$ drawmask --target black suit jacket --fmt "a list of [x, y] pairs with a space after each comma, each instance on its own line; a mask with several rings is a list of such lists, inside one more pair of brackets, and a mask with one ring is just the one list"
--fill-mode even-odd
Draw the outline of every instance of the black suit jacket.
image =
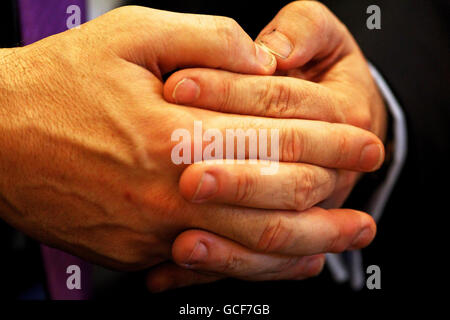
[[[126, 280], [98, 294], [98, 298], [115, 298], [131, 300], [145, 299], [146, 306], [166, 310], [166, 318], [176, 317], [176, 307], [188, 303], [197, 305], [206, 304], [271, 304], [274, 318], [279, 319], [282, 315], [301, 314], [305, 308], [323, 312], [345, 308], [347, 312], [353, 305], [366, 306], [372, 310], [385, 303], [399, 303], [398, 297], [407, 297], [407, 302], [432, 290], [426, 286], [437, 283], [445, 276], [440, 256], [433, 249], [439, 240], [436, 226], [447, 211], [445, 204], [446, 180], [449, 162], [449, 76], [450, 72], [449, 45], [449, 1], [409, 0], [335, 0], [323, 2], [347, 25], [369, 60], [375, 64], [383, 74], [398, 98], [407, 116], [409, 141], [407, 162], [378, 226], [378, 234], [372, 245], [363, 251], [365, 266], [375, 264], [381, 267], [382, 290], [353, 292], [348, 285], [335, 284], [327, 270], [319, 277], [299, 282], [289, 281], [252, 283], [235, 280], [227, 280], [212, 284], [193, 287], [152, 295], [147, 292], [144, 286], [144, 273], [127, 274]], [[230, 16], [237, 20], [250, 35], [255, 37], [260, 31], [288, 1], [250, 2], [232, 0], [219, 2], [205, 0], [175, 1], [151, 0], [135, 0], [135, 4], [174, 11]], [[367, 175], [359, 184], [346, 206], [363, 210], [364, 196], [372, 191], [371, 175]], [[366, 8], [373, 3], [379, 5], [382, 12], [382, 30], [368, 30], [366, 26]], [[11, 267], [6, 267], [13, 277], [21, 276], [14, 272], [21, 261], [8, 260]], [[38, 267], [39, 259], [25, 252], [22, 258]], [[5, 253], [9, 250], [4, 241]]]

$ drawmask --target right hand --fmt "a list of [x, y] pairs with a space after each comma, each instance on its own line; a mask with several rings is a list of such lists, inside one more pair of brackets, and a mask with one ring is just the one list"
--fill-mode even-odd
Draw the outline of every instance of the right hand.
[[[367, 245], [375, 235], [375, 224], [367, 214], [350, 210], [326, 210], [315, 208], [302, 213], [239, 208], [218, 204], [199, 205], [187, 202], [178, 193], [178, 180], [186, 166], [175, 166], [171, 160], [171, 134], [175, 129], [184, 128], [192, 131], [194, 120], [202, 120], [204, 129], [263, 128], [280, 128], [281, 161], [293, 161], [290, 149], [300, 136], [305, 142], [327, 146], [330, 152], [339, 153], [339, 143], [333, 139], [333, 132], [344, 131], [354, 138], [342, 167], [348, 169], [354, 168], [364, 145], [380, 142], [373, 134], [349, 126], [314, 123], [304, 120], [281, 120], [231, 115], [174, 105], [163, 100], [161, 76], [178, 68], [199, 66], [252, 74], [272, 74], [276, 68], [271, 56], [259, 49], [235, 22], [226, 18], [180, 14], [136, 7], [125, 7], [114, 11], [81, 27], [43, 40], [27, 47], [1, 51], [0, 102], [0, 216], [10, 224], [42, 242], [108, 267], [127, 270], [142, 269], [171, 258], [171, 244], [178, 234], [189, 229], [206, 230], [273, 259], [275, 253], [279, 263], [293, 256], [345, 250], [362, 230], [369, 230], [368, 235], [352, 245], [359, 247]], [[297, 161], [310, 162], [314, 155], [304, 153]], [[309, 133], [311, 128], [323, 133], [319, 135]], [[319, 159], [320, 165], [326, 166], [327, 159]]]

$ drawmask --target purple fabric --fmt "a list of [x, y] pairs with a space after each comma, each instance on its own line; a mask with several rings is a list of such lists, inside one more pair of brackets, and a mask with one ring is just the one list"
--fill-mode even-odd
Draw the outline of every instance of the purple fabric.
[[25, 45], [27, 45], [44, 38], [67, 30], [67, 18], [70, 16], [67, 13], [67, 8], [72, 5], [77, 5], [81, 10], [82, 16], [81, 18], [83, 23], [85, 21], [86, 11], [86, 5], [85, 0], [19, 0], [18, 2], [22, 29], [22, 39]]
[[[84, 300], [89, 299], [91, 288], [91, 283], [90, 279], [92, 268], [90, 264], [75, 256], [73, 256], [57, 249], [51, 248], [41, 244], [41, 252], [47, 279], [47, 285], [51, 300]], [[67, 283], [67, 279], [72, 275], [73, 271], [71, 269], [69, 275], [67, 272], [67, 268], [72, 265], [75, 265], [79, 267], [81, 272], [80, 276], [81, 284], [81, 289], [68, 289]]]
[[[79, 258], [41, 244], [41, 251], [47, 278], [47, 284], [51, 299], [58, 300], [81, 300], [89, 298], [90, 288], [90, 283], [91, 265]], [[23, 45], [28, 45], [41, 39], [67, 30], [67, 20], [72, 13], [67, 14], [67, 8], [72, 5], [77, 5], [81, 10], [81, 22], [85, 22], [86, 8], [85, 0], [18, 0], [21, 24], [22, 36]], [[67, 278], [72, 275], [67, 273], [67, 268], [72, 265], [77, 265], [81, 270], [81, 289], [74, 289], [70, 290], [67, 285]]]

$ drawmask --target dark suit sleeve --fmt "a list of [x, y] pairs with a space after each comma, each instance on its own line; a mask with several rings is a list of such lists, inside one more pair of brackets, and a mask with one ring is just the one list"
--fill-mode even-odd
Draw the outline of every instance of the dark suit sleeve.
[[18, 17], [17, 4], [15, 0], [4, 0], [0, 2], [0, 20], [2, 23], [2, 32], [0, 32], [0, 48], [7, 48], [19, 46], [21, 41], [20, 36], [20, 25]]

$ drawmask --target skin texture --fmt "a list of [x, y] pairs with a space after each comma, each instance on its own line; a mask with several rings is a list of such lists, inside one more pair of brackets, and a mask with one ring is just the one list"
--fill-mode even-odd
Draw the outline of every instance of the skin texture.
[[[289, 210], [267, 210], [265, 204], [253, 204], [251, 198], [245, 208], [245, 197], [234, 198], [224, 193], [225, 203], [194, 203], [183, 197], [179, 190], [180, 177], [188, 165], [175, 165], [171, 160], [171, 151], [175, 144], [170, 138], [175, 129], [182, 128], [192, 131], [194, 121], [202, 121], [204, 129], [275, 128], [280, 129], [280, 156], [283, 178], [295, 164], [308, 163], [312, 177], [325, 183], [324, 190], [329, 190], [333, 180], [331, 171], [316, 166], [362, 171], [378, 169], [384, 157], [382, 142], [374, 133], [349, 125], [299, 119], [277, 119], [247, 115], [239, 115], [177, 105], [164, 99], [163, 74], [190, 66], [263, 76], [274, 74], [277, 60], [252, 41], [234, 21], [228, 18], [180, 14], [136, 7], [125, 7], [113, 11], [81, 27], [43, 40], [25, 48], [0, 51], [0, 210], [2, 219], [43, 243], [68, 251], [90, 261], [112, 268], [126, 270], [144, 269], [166, 261], [193, 265], [191, 251], [199, 235], [205, 235], [204, 244], [227, 250], [230, 262], [245, 255], [251, 270], [239, 266], [222, 274], [257, 280], [276, 278], [303, 278], [317, 273], [323, 264], [322, 253], [364, 247], [375, 237], [376, 227], [370, 215], [355, 210], [311, 208], [321, 197], [314, 198], [306, 205], [301, 201]], [[376, 144], [378, 151], [365, 157], [363, 148]], [[235, 175], [236, 166], [223, 166], [224, 174]], [[310, 269], [311, 261], [302, 256], [319, 255]], [[293, 191], [307, 193], [311, 189], [299, 187]], [[173, 265], [163, 270], [182, 270]], [[285, 272], [274, 276], [281, 265]], [[308, 210], [299, 213], [297, 205]], [[342, 140], [349, 141], [342, 150]], [[307, 145], [322, 146], [313, 149]], [[306, 193], [301, 199], [309, 199]]]
[[[287, 119], [307, 119], [348, 124], [369, 130], [382, 139], [385, 135], [386, 116], [384, 105], [369, 72], [366, 61], [352, 36], [341, 22], [321, 3], [309, 1], [297, 1], [285, 6], [262, 31], [256, 41], [277, 57], [277, 75], [262, 77], [208, 69], [186, 69], [173, 74], [164, 85], [164, 96], [168, 101], [217, 111]], [[360, 175], [357, 171], [331, 169], [343, 159], [331, 156], [334, 165], [320, 164], [324, 167], [295, 163], [283, 165], [276, 176], [258, 176], [256, 166], [230, 165], [234, 170], [206, 163], [197, 163], [185, 170], [180, 180], [180, 190], [184, 197], [192, 202], [211, 203], [233, 203], [248, 207], [302, 211], [316, 205], [326, 208], [340, 207], [348, 196]], [[204, 232], [187, 231], [175, 241], [172, 251], [176, 261], [180, 266], [209, 274], [191, 276], [192, 271], [171, 266], [168, 272], [162, 266], [149, 274], [149, 287], [158, 290], [164, 289], [157, 284], [171, 284], [167, 288], [217, 280], [225, 275], [247, 279], [252, 275], [259, 275], [256, 266], [267, 265], [275, 278], [285, 273], [285, 265], [276, 267], [261, 258], [255, 257], [244, 250]], [[199, 243], [206, 243], [212, 248], [200, 263], [185, 265], [182, 258], [190, 255]], [[378, 144], [365, 149], [365, 157], [371, 158], [379, 155]], [[353, 137], [337, 134], [342, 138], [340, 148], [345, 151]], [[312, 144], [311, 149], [320, 150], [317, 155], [330, 159], [320, 145]], [[309, 258], [323, 265], [323, 256]], [[206, 172], [207, 182], [215, 186], [206, 188], [203, 181]], [[164, 282], [166, 272], [173, 280]], [[361, 166], [358, 171], [366, 171]], [[160, 281], [153, 282], [155, 277]]]

